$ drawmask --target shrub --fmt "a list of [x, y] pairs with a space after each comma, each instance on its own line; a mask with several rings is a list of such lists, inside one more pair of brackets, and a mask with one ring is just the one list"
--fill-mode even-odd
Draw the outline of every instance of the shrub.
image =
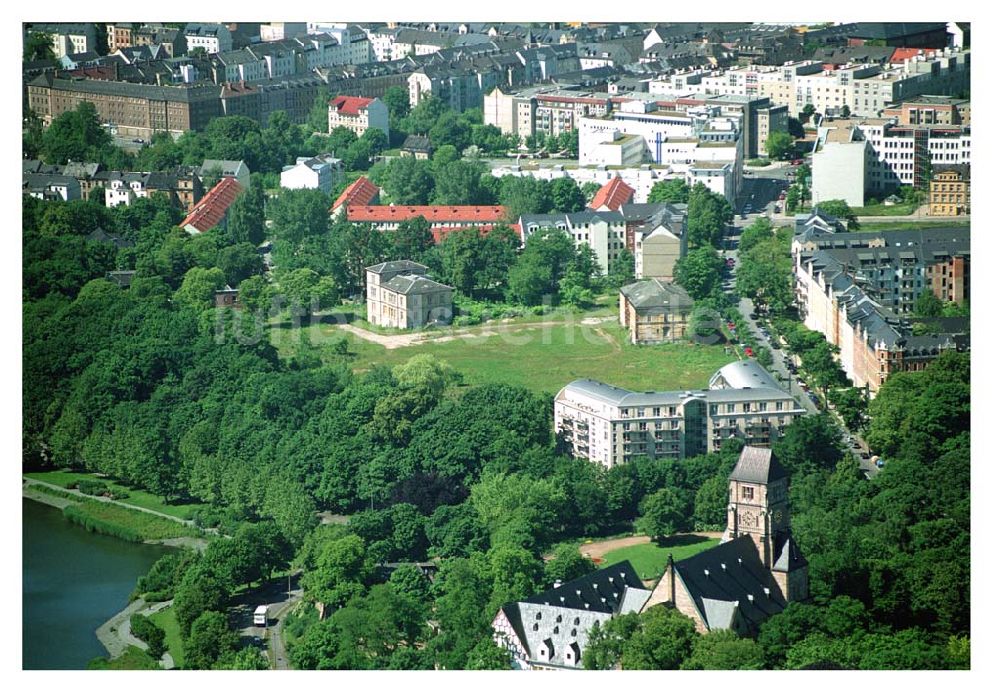
[[105, 495], [109, 489], [107, 483], [103, 481], [94, 479], [85, 478], [77, 481], [76, 487], [83, 493], [87, 495]]
[[476, 325], [480, 323], [482, 319], [480, 317], [469, 315], [464, 315], [456, 317], [453, 321], [453, 325], [458, 326], [469, 326]]
[[149, 647], [148, 652], [151, 657], [160, 659], [167, 649], [165, 640], [166, 636], [165, 631], [145, 616], [140, 614], [133, 614], [130, 619], [130, 623], [132, 634], [137, 638], [145, 642]]

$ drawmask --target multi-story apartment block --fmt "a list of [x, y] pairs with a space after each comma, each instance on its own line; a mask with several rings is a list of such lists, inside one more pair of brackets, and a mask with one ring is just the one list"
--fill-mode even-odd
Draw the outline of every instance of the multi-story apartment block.
[[620, 289], [619, 300], [619, 324], [628, 330], [631, 344], [652, 344], [684, 341], [688, 334], [688, 321], [695, 302], [682, 287], [662, 279], [651, 279], [635, 282], [624, 286]]
[[180, 134], [185, 131], [203, 129], [211, 119], [222, 114], [218, 87], [212, 84], [189, 84], [165, 86], [137, 83], [108, 81], [96, 79], [67, 79], [46, 73], [28, 83], [28, 101], [31, 108], [47, 125], [63, 112], [74, 110], [80, 102], [86, 101], [94, 104], [101, 121], [108, 124], [121, 136], [148, 139], [156, 132], [163, 131]]
[[970, 86], [971, 52], [947, 48], [940, 51], [916, 55], [907, 59], [903, 65], [862, 78], [853, 80], [851, 98], [848, 104], [852, 114], [865, 117], [876, 117], [892, 104], [923, 95], [957, 96], [968, 93]]
[[634, 392], [591, 380], [575, 380], [556, 393], [554, 408], [556, 434], [574, 456], [610, 467], [641, 457], [681, 459], [720, 450], [723, 442], [730, 438], [737, 438], [752, 446], [769, 446], [797, 416], [806, 413], [756, 360], [743, 360], [726, 365], [712, 376], [707, 389], [692, 391], [657, 392]]
[[928, 200], [930, 214], [944, 216], [966, 215], [971, 213], [971, 190], [969, 165], [949, 165], [935, 168], [929, 187]]
[[163, 47], [171, 58], [181, 57], [187, 53], [187, 43], [184, 32], [180, 29], [172, 28], [156, 24], [148, 24], [131, 31], [131, 41], [133, 46], [148, 46], [159, 45]]
[[307, 22], [267, 22], [260, 25], [260, 37], [262, 41], [267, 42], [289, 39], [307, 32]]
[[685, 204], [648, 203], [644, 204], [624, 204], [621, 211], [626, 221], [626, 246], [633, 253], [635, 261], [635, 277], [639, 279], [658, 279], [670, 282], [674, 281], [676, 263], [687, 254], [687, 213]]
[[188, 47], [188, 51], [192, 51], [197, 48], [202, 48], [207, 54], [211, 54], [230, 51], [233, 49], [233, 39], [230, 31], [224, 24], [190, 23], [185, 26], [183, 33]]
[[904, 102], [891, 104], [880, 113], [881, 117], [894, 119], [901, 125], [954, 125], [971, 126], [971, 104], [969, 100], [953, 98], [944, 96], [924, 95], [909, 99]]
[[133, 33], [137, 27], [132, 23], [108, 23], [106, 26], [106, 39], [109, 55], [122, 48], [130, 47], [134, 45], [133, 38]]
[[819, 129], [818, 144], [813, 156], [813, 203], [834, 199], [842, 199], [855, 206], [864, 205], [864, 195], [871, 192], [888, 192], [904, 184], [927, 190], [935, 166], [969, 164], [971, 160], [971, 128], [951, 125], [897, 125], [892, 119], [829, 119]]
[[960, 303], [969, 298], [971, 270], [968, 229], [927, 228], [922, 230], [881, 233], [844, 233], [835, 221], [814, 213], [813, 217], [799, 216], [792, 246], [796, 300], [806, 326], [821, 333], [837, 349], [837, 357], [852, 383], [875, 393], [892, 372], [920, 370], [945, 350], [967, 348], [968, 337], [952, 334], [914, 335], [907, 317], [921, 292], [929, 290], [942, 300]]
[[366, 293], [368, 321], [378, 326], [405, 329], [450, 323], [453, 315], [452, 301], [454, 288], [437, 282], [426, 277], [427, 266], [407, 260], [380, 263], [366, 268]]
[[368, 128], [381, 129], [388, 140], [389, 132], [389, 124], [388, 109], [380, 99], [363, 98], [354, 96], [337, 96], [329, 101], [329, 131], [340, 126], [347, 127], [360, 138]]
[[67, 55], [84, 53], [96, 50], [96, 32], [95, 25], [90, 23], [73, 24], [69, 23], [34, 23], [27, 29], [27, 33], [43, 33], [51, 37], [54, 53], [57, 60]]
[[626, 248], [626, 225], [624, 216], [621, 212], [589, 211], [566, 214], [521, 215], [518, 224], [523, 242], [541, 228], [555, 228], [567, 232], [573, 239], [576, 246], [588, 245], [594, 252], [601, 275], [606, 275], [611, 265]]

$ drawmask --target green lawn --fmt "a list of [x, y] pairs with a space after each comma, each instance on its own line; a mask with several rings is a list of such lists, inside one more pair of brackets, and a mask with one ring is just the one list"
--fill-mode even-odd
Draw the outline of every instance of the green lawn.
[[[711, 373], [735, 359], [720, 346], [676, 344], [637, 347], [629, 344], [625, 330], [614, 321], [587, 325], [582, 325], [580, 314], [572, 318], [563, 314], [555, 325], [530, 325], [532, 321], [519, 319], [516, 324], [529, 326], [513, 331], [498, 332], [496, 324], [462, 330], [466, 336], [450, 339], [448, 330], [442, 330], [438, 339], [409, 346], [388, 349], [326, 324], [310, 325], [303, 334], [324, 360], [335, 361], [330, 345], [346, 336], [349, 342], [350, 364], [356, 371], [366, 370], [375, 364], [396, 365], [417, 354], [430, 353], [448, 363], [464, 376], [464, 382], [472, 385], [500, 382], [523, 386], [538, 392], [552, 394], [576, 378], [591, 378], [637, 391], [652, 390], [700, 389], [706, 387]], [[286, 330], [272, 341], [284, 357], [292, 354], [298, 340]]]
[[173, 659], [175, 667], [182, 667], [184, 661], [182, 640], [178, 622], [177, 622], [173, 607], [171, 606], [149, 616], [149, 619], [164, 630], [165, 634], [168, 651]]
[[90, 478], [103, 481], [111, 486], [117, 487], [128, 492], [130, 496], [126, 499], [115, 501], [156, 511], [171, 516], [187, 519], [192, 518], [193, 512], [201, 503], [191, 503], [179, 505], [167, 504], [163, 498], [139, 489], [125, 486], [110, 479], [86, 472], [75, 472], [63, 469], [44, 472], [26, 472], [23, 476], [64, 488], [82, 479]]
[[912, 215], [917, 207], [909, 204], [902, 203], [890, 206], [880, 205], [873, 205], [861, 207], [852, 207], [851, 210], [857, 217], [872, 216], [905, 216]]
[[630, 561], [641, 579], [656, 579], [665, 571], [668, 555], [672, 554], [675, 561], [683, 560], [718, 544], [717, 539], [688, 535], [683, 535], [670, 538], [662, 545], [651, 543], [629, 546], [607, 553], [601, 565], [603, 567], [626, 560]]
[[129, 645], [120, 657], [113, 659], [102, 657], [96, 658], [88, 663], [88, 670], [155, 670], [160, 668], [159, 663], [137, 647]]
[[91, 499], [87, 499], [66, 507], [63, 511], [64, 516], [71, 521], [95, 532], [102, 533], [134, 542], [166, 539], [189, 536], [195, 537], [201, 535], [198, 530], [187, 525], [147, 513], [129, 509], [112, 503]]

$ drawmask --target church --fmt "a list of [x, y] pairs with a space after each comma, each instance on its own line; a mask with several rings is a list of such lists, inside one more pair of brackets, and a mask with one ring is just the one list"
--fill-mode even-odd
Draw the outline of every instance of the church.
[[770, 448], [745, 447], [729, 479], [729, 503], [726, 528], [721, 544], [679, 562], [668, 561], [668, 566], [642, 610], [646, 610], [655, 605], [669, 603], [694, 620], [696, 628], [701, 633], [726, 629], [745, 635], [753, 635], [764, 620], [782, 610], [788, 602], [808, 599], [808, 564], [792, 538], [788, 505], [788, 473], [773, 456]]
[[788, 602], [805, 600], [809, 597], [808, 564], [792, 538], [788, 500], [789, 475], [768, 448], [745, 447], [729, 479], [729, 500], [726, 529], [720, 544], [682, 561], [668, 560], [667, 569], [651, 591], [643, 587], [630, 563], [626, 561], [591, 573], [530, 598], [504, 605], [493, 620], [495, 642], [511, 652], [514, 666], [524, 669], [582, 669], [582, 654], [593, 625], [622, 614], [645, 611], [657, 605], [670, 605], [693, 620], [698, 633], [728, 629], [745, 636], [754, 635], [763, 621], [784, 609]]

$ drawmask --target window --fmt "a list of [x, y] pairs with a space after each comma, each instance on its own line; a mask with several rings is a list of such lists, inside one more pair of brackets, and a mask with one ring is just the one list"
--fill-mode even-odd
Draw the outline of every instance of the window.
[[750, 486], [742, 486], [742, 499], [747, 500], [753, 500], [754, 496], [754, 488]]

